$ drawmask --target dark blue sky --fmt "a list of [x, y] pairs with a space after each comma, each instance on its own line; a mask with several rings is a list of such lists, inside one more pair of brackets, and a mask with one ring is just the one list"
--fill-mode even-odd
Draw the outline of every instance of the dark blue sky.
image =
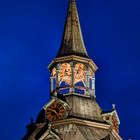
[[[60, 45], [67, 8], [68, 0], [0, 0], [0, 122], [0, 138], [3, 140], [19, 140], [26, 132], [25, 126], [29, 123], [31, 116], [35, 119], [42, 106], [49, 100], [49, 72], [46, 67], [56, 55], [57, 52]], [[77, 0], [77, 4], [84, 38], [87, 50], [90, 56], [97, 65], [99, 69], [96, 75], [96, 92], [97, 100], [104, 110], [111, 109], [111, 104], [115, 103], [117, 107], [118, 113], [121, 121], [120, 132], [124, 140], [131, 138], [134, 140], [139, 140], [140, 110], [139, 111], [140, 103], [140, 0], [85, 0]]]

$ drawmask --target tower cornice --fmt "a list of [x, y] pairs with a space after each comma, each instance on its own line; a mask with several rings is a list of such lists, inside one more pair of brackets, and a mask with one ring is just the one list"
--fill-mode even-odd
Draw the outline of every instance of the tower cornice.
[[89, 64], [89, 67], [90, 65], [93, 70], [95, 73], [98, 69], [98, 67], [97, 66], [92, 59], [88, 58], [86, 58], [79, 56], [73, 55], [69, 55], [71, 56], [65, 56], [56, 58], [52, 61], [48, 67], [49, 70], [51, 70], [51, 69], [55, 64], [60, 63], [68, 62], [72, 61], [76, 61], [76, 62]]

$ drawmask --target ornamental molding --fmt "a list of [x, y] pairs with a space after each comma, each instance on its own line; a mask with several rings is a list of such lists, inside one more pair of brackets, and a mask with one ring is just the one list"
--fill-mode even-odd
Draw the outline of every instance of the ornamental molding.
[[75, 118], [71, 118], [69, 119], [61, 120], [53, 122], [51, 122], [52, 127], [61, 125], [70, 124], [77, 124], [85, 126], [89, 126], [99, 128], [105, 129], [109, 129], [110, 127], [110, 125], [102, 123], [95, 122], [91, 121], [85, 120]]
[[95, 73], [98, 69], [98, 68], [96, 64], [94, 63], [92, 59], [82, 57], [74, 55], [70, 55], [72, 56], [67, 56], [56, 58], [52, 61], [48, 67], [49, 71], [52, 67], [52, 66], [56, 64], [56, 63], [60, 63], [67, 62], [76, 61], [82, 63], [89, 64]]

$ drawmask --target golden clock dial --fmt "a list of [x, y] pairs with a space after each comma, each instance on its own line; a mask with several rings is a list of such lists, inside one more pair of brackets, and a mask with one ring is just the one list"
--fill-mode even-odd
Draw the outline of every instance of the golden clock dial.
[[62, 119], [65, 113], [65, 109], [64, 108], [61, 104], [56, 101], [50, 105], [47, 109], [46, 115], [49, 121], [54, 121]]
[[60, 70], [59, 81], [64, 81], [69, 84], [71, 83], [71, 78], [72, 74], [71, 65], [67, 63], [63, 63], [62, 65], [61, 63]]
[[75, 83], [76, 83], [82, 80], [85, 81], [86, 79], [86, 66], [83, 64], [79, 63], [75, 65], [74, 72], [74, 77]]

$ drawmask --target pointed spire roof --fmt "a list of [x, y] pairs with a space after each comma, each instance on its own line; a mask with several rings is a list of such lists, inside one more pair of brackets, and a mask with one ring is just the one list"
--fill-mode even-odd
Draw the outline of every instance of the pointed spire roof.
[[70, 0], [69, 4], [68, 11], [65, 24], [64, 33], [63, 31], [63, 36], [60, 48], [56, 57], [59, 57], [71, 55], [75, 55], [84, 57], [88, 58], [88, 56], [84, 43], [81, 30], [79, 19], [78, 13], [75, 0]]

